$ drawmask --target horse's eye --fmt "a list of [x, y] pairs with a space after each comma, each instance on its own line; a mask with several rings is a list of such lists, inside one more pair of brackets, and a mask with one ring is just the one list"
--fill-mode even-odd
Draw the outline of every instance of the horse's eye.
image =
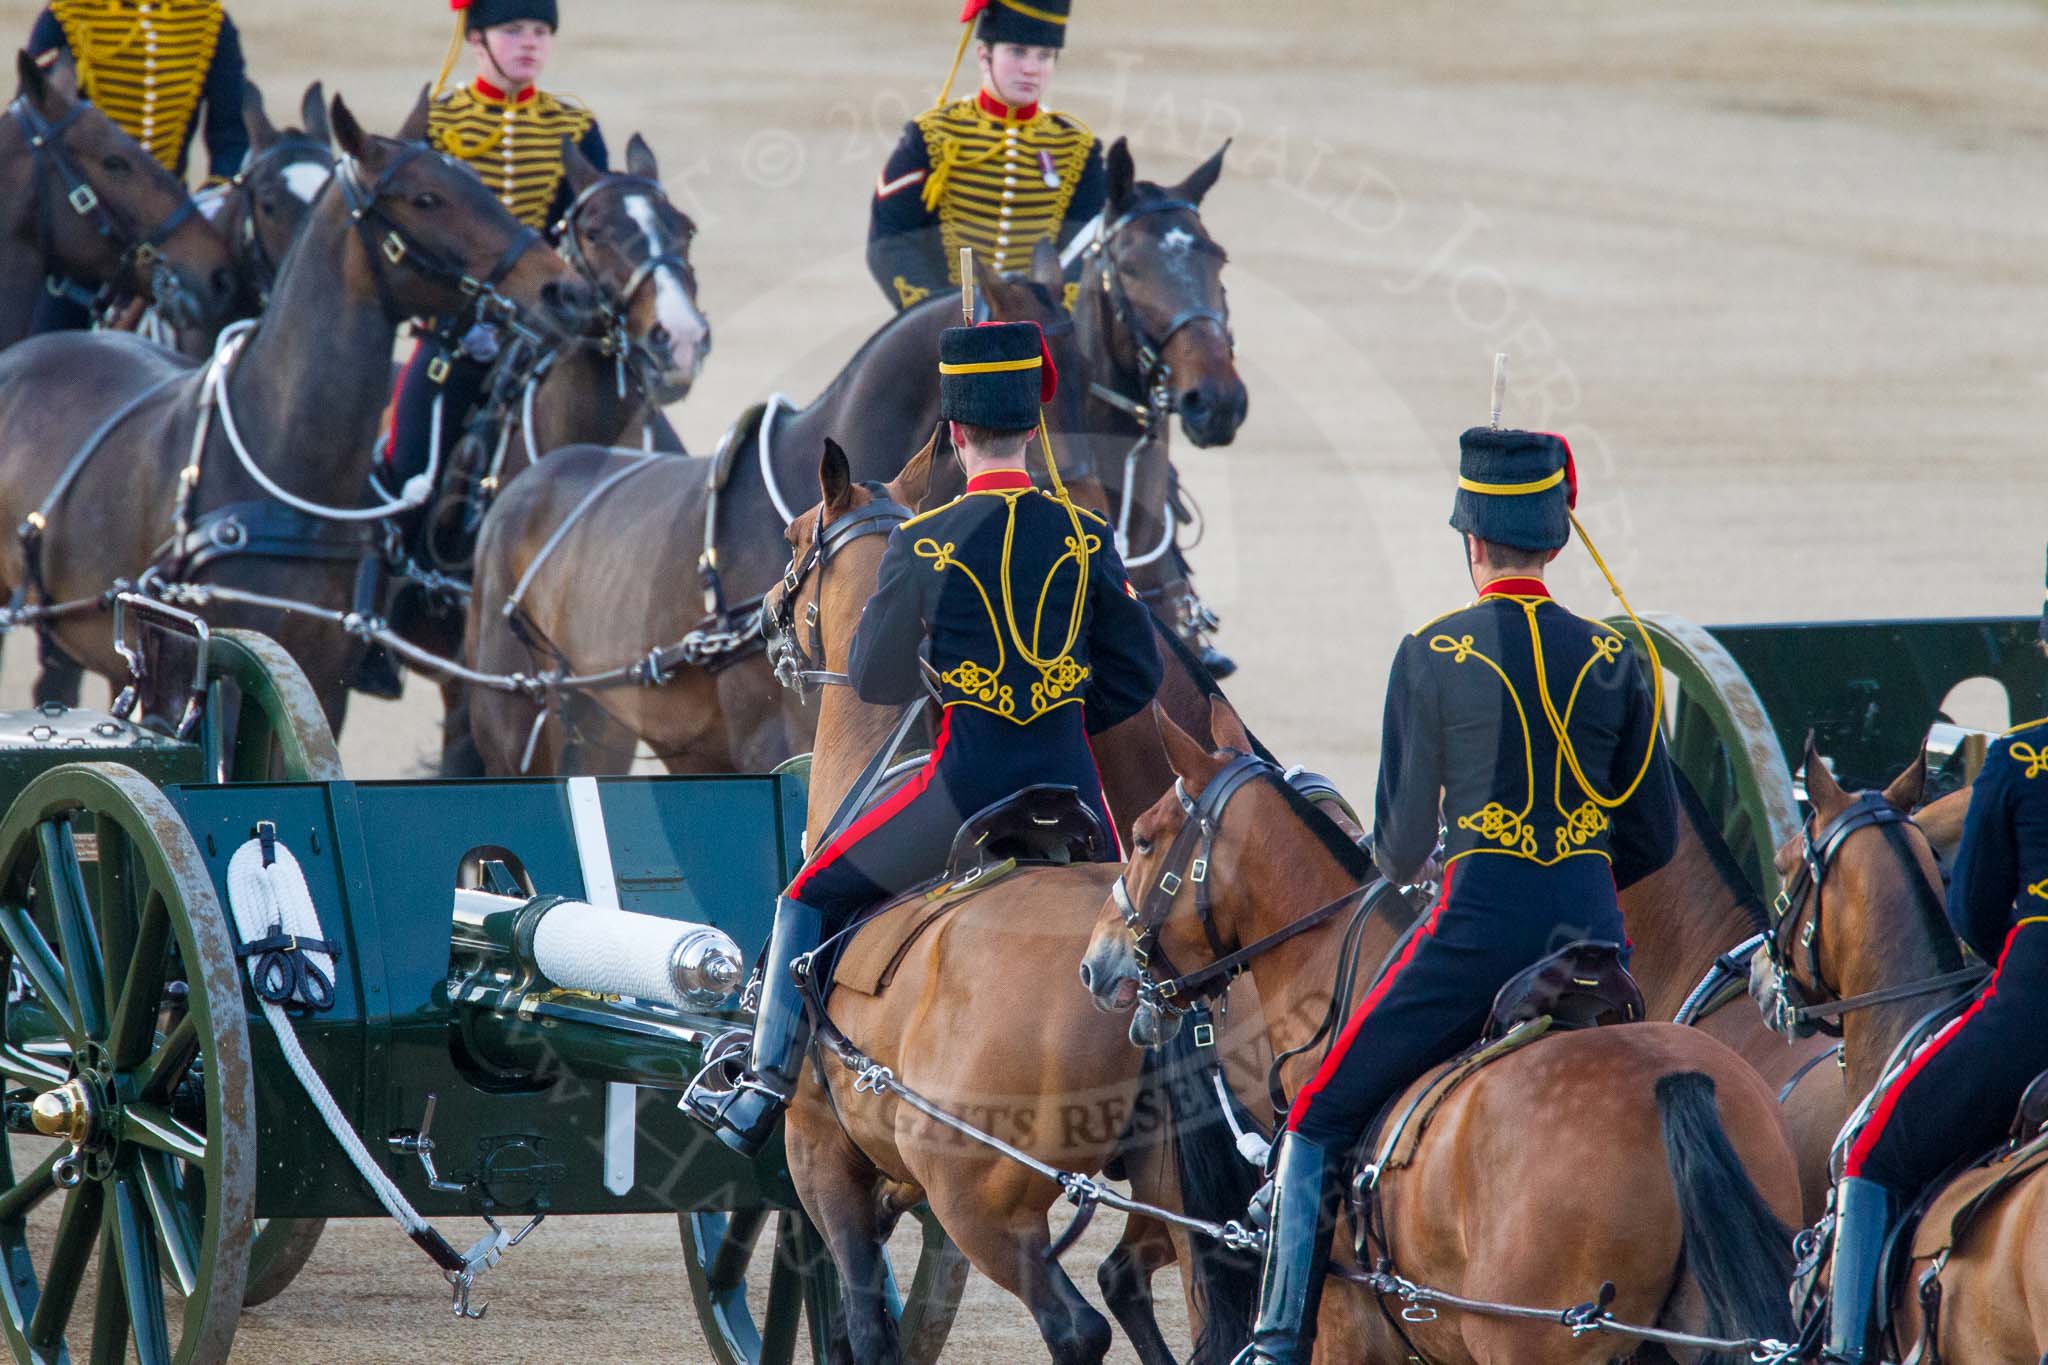
[[120, 155], [109, 155], [103, 158], [103, 168], [111, 174], [125, 175], [131, 171], [131, 164], [128, 159]]
[[1153, 846], [1153, 841], [1146, 837], [1136, 837], [1133, 844], [1134, 852], [1142, 855], [1151, 853]]
[[424, 211], [432, 211], [441, 207], [444, 201], [440, 195], [431, 191], [425, 191], [413, 196], [411, 202], [414, 208]]

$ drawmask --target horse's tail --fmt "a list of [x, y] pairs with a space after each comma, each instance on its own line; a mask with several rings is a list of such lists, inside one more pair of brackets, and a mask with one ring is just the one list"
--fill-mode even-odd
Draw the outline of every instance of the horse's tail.
[[[1719, 1116], [1714, 1079], [1700, 1072], [1676, 1072], [1657, 1079], [1655, 1090], [1667, 1161], [1680, 1212], [1683, 1263], [1705, 1303], [1704, 1333], [1717, 1337], [1789, 1339], [1793, 1331], [1787, 1289], [1793, 1270], [1792, 1236], [1757, 1190], [1730, 1142]], [[1747, 1354], [1702, 1356], [1700, 1365], [1739, 1365]]]
[[[1184, 1214], [1214, 1222], [1242, 1219], [1259, 1183], [1259, 1171], [1240, 1154], [1219, 1108], [1209, 1066], [1193, 1039], [1195, 1029], [1184, 1027], [1165, 1046], [1156, 1077], [1165, 1090], [1170, 1120], [1169, 1136]], [[1189, 1362], [1229, 1362], [1249, 1340], [1258, 1289], [1258, 1262], [1196, 1233], [1187, 1239], [1190, 1259], [1189, 1281], [1204, 1321]]]

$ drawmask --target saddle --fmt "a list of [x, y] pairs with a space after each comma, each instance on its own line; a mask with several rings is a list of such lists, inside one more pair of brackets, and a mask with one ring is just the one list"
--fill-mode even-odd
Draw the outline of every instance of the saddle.
[[1640, 989], [1623, 964], [1620, 944], [1583, 940], [1566, 946], [1510, 979], [1497, 993], [1482, 1040], [1489, 1043], [1505, 1037], [1519, 1026], [1547, 1016], [1552, 1031], [1636, 1022], [1645, 1017], [1646, 1007]]
[[978, 811], [963, 823], [953, 841], [944, 871], [874, 910], [849, 930], [822, 983], [825, 989], [843, 988], [874, 997], [885, 989], [919, 938], [959, 905], [1023, 867], [1059, 866], [1113, 860], [1115, 845], [1098, 817], [1071, 786], [1039, 783]]
[[714, 492], [724, 491], [739, 457], [751, 448], [757, 440], [767, 403], [752, 404], [721, 435], [712, 456], [710, 490]]

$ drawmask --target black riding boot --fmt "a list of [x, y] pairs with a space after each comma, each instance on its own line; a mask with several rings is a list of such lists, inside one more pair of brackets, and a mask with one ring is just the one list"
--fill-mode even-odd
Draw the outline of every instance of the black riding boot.
[[[343, 684], [351, 690], [387, 700], [399, 700], [403, 694], [403, 679], [392, 656], [382, 644], [371, 641], [348, 671]], [[368, 618], [380, 615], [387, 573], [383, 556], [374, 547], [366, 552], [360, 563], [352, 608], [357, 615]]]
[[1264, 1262], [1258, 1311], [1250, 1344], [1237, 1356], [1232, 1365], [1306, 1365], [1312, 1354], [1318, 1310], [1342, 1184], [1335, 1156], [1291, 1130], [1282, 1136], [1275, 1169], [1273, 1205]]
[[1862, 1365], [1877, 1358], [1869, 1349], [1883, 1265], [1883, 1250], [1893, 1214], [1893, 1195], [1883, 1184], [1863, 1178], [1844, 1178], [1838, 1185], [1827, 1344], [1822, 1360], [1841, 1365]]
[[721, 1143], [744, 1156], [753, 1157], [765, 1146], [795, 1088], [809, 1028], [800, 994], [789, 968], [794, 959], [817, 948], [822, 936], [821, 912], [800, 900], [785, 896], [778, 901], [747, 1068], [725, 1085], [709, 1073], [700, 1074], [685, 1092], [679, 1107], [709, 1128]]

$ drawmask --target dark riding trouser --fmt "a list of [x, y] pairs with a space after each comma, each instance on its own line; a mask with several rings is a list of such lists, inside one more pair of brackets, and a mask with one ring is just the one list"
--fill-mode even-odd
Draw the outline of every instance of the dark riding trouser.
[[1886, 1092], [1852, 1145], [1844, 1166], [1844, 1175], [1879, 1183], [1906, 1201], [1958, 1159], [1990, 1150], [2005, 1137], [2025, 1087], [2048, 1067], [2048, 1028], [2043, 1025], [2042, 1006], [2048, 999], [2048, 915], [2023, 919], [2008, 934], [1995, 972], [1971, 1007], [1925, 1045]]
[[29, 335], [41, 335], [54, 332], [90, 330], [93, 322], [91, 310], [67, 294], [54, 294], [46, 287], [40, 292], [32, 317]]
[[[484, 394], [490, 367], [448, 349], [437, 336], [422, 336], [398, 380], [390, 444], [385, 459], [386, 480], [395, 492], [406, 480], [427, 470], [432, 452], [433, 407], [436, 397], [443, 397], [440, 454], [445, 458], [462, 434], [468, 418]], [[444, 377], [437, 383], [433, 377], [437, 361], [446, 361]]]
[[1286, 1128], [1329, 1150], [1346, 1151], [1387, 1104], [1430, 1068], [1451, 1059], [1480, 1036], [1497, 992], [1514, 975], [1568, 944], [1579, 940], [1627, 941], [1609, 863], [1599, 856], [1577, 856], [1547, 867], [1522, 858], [1481, 852], [1463, 856], [1446, 869], [1443, 894], [1427, 920], [1355, 1010], [1318, 1071], [1292, 1103]]
[[903, 786], [882, 800], [808, 861], [787, 892], [822, 913], [826, 935], [839, 931], [868, 909], [940, 873], [959, 827], [967, 818], [1033, 784], [1071, 785], [1094, 811], [1113, 841], [1115, 833], [1086, 736], [1082, 706], [1068, 704], [1022, 726], [969, 705], [947, 706], [931, 752], [923, 767]]

